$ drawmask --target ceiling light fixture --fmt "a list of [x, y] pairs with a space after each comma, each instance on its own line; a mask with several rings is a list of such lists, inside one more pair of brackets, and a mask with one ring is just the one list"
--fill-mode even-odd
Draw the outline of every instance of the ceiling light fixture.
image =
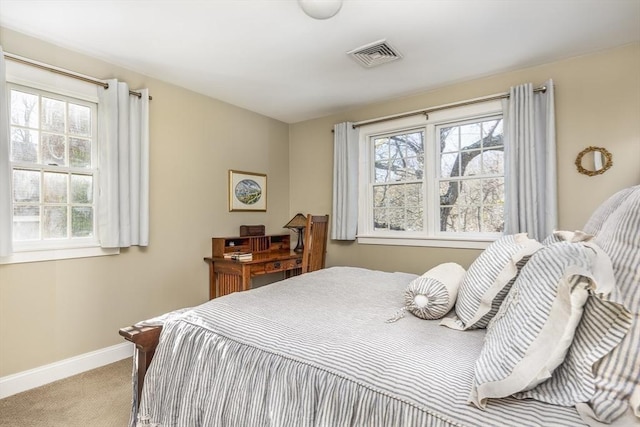
[[310, 17], [321, 20], [330, 18], [337, 14], [342, 5], [342, 0], [298, 0], [298, 3], [301, 9]]

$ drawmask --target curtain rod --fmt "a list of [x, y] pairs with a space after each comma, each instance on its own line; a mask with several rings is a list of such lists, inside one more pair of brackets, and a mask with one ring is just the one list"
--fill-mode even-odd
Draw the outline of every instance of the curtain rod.
[[[26, 58], [5, 52], [4, 53], [4, 57], [9, 60], [38, 68], [44, 70], [75, 79], [101, 86], [106, 89], [109, 89], [109, 84], [103, 81], [78, 74], [51, 66]], [[141, 98], [142, 93], [130, 90], [128, 94]], [[149, 100], [152, 100], [152, 96], [149, 96]]]
[[[428, 119], [428, 114], [437, 111], [480, 103], [485, 102], [509, 98], [509, 93], [500, 93], [502, 94], [491, 95], [466, 101], [457, 102], [415, 111], [377, 118], [365, 121], [355, 122], [351, 125], [354, 129], [364, 125], [379, 123], [391, 120], [419, 115], [425, 115]], [[543, 86], [533, 89], [534, 92], [546, 92], [546, 86]]]

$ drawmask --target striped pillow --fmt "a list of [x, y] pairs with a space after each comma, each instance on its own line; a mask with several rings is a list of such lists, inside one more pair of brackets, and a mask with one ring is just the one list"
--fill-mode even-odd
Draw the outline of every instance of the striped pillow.
[[640, 185], [622, 191], [613, 196], [606, 204], [615, 204], [618, 208], [605, 210], [609, 213], [596, 236], [595, 241], [608, 254], [611, 259], [619, 293], [618, 298], [631, 313], [631, 327], [620, 343], [595, 366], [595, 392], [588, 404], [576, 405], [581, 415], [592, 417], [607, 423], [615, 420], [627, 410], [633, 390], [640, 382]]
[[428, 320], [439, 319], [449, 312], [455, 304], [460, 284], [464, 278], [465, 272], [464, 268], [455, 263], [444, 263], [433, 268], [411, 282], [408, 286], [404, 294], [405, 300], [405, 306], [397, 312], [395, 316], [387, 321], [393, 322], [398, 320], [404, 316], [405, 310], [420, 318]]
[[595, 212], [585, 229], [598, 230], [595, 240], [610, 257], [617, 288], [605, 295], [591, 295], [585, 306], [582, 320], [576, 331], [574, 341], [564, 362], [553, 374], [551, 379], [532, 390], [514, 396], [520, 398], [530, 398], [554, 404], [568, 406], [575, 405], [584, 420], [591, 425], [593, 419], [609, 423], [616, 420], [625, 413], [634, 388], [640, 387], [640, 321], [639, 317], [640, 305], [640, 185], [616, 193]]
[[441, 321], [441, 325], [460, 330], [485, 328], [500, 306], [510, 289], [522, 266], [526, 263], [530, 256], [543, 246], [535, 240], [528, 238], [526, 233], [502, 236], [486, 248], [469, 268], [460, 287], [455, 307], [456, 317], [446, 318]]
[[488, 398], [500, 398], [531, 389], [549, 378], [553, 372], [564, 360], [583, 312], [583, 307], [588, 297], [590, 289], [609, 290], [614, 284], [613, 274], [605, 254], [592, 244], [584, 243], [558, 242], [535, 253], [524, 267], [495, 317], [488, 326], [484, 345], [474, 369], [474, 378], [470, 399], [477, 407], [485, 408]]

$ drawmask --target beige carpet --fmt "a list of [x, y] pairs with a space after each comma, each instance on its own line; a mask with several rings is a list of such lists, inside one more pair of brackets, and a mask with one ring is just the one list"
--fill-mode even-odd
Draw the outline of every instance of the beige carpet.
[[118, 362], [21, 393], [0, 400], [0, 427], [123, 427], [128, 425], [131, 403], [131, 374], [132, 360], [128, 358]]

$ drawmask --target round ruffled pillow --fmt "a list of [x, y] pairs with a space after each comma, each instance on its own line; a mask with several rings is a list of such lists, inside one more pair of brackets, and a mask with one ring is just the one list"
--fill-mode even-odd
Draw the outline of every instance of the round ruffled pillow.
[[404, 317], [407, 311], [419, 318], [428, 320], [439, 319], [448, 313], [454, 306], [457, 296], [459, 287], [465, 275], [465, 270], [459, 264], [453, 263], [445, 263], [437, 266], [412, 281], [408, 286], [404, 293], [405, 305], [395, 313], [397, 314], [386, 322], [394, 322]]

